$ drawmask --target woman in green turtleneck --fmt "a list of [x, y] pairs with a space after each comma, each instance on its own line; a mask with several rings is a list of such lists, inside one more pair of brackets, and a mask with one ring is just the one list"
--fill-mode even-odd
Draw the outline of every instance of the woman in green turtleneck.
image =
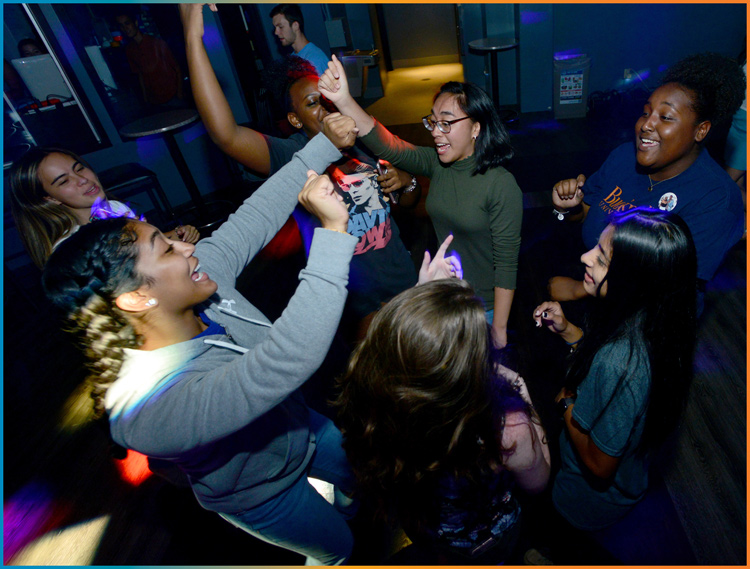
[[[515, 289], [522, 217], [522, 195], [513, 175], [500, 165], [513, 156], [508, 134], [487, 94], [473, 84], [454, 82], [444, 84], [435, 98], [430, 114], [422, 119], [425, 126], [432, 134], [436, 148], [416, 147], [394, 136], [362, 109], [351, 96], [342, 64], [334, 55], [326, 73], [321, 76], [319, 87], [322, 94], [333, 102], [342, 113], [354, 119], [358, 133], [364, 143], [378, 156], [407, 171], [430, 178], [431, 182], [426, 206], [440, 242], [451, 232], [455, 237], [454, 246], [461, 259], [465, 279], [469, 281], [484, 300], [495, 343], [501, 348], [507, 344], [507, 323]], [[342, 129], [351, 122], [341, 121]]]

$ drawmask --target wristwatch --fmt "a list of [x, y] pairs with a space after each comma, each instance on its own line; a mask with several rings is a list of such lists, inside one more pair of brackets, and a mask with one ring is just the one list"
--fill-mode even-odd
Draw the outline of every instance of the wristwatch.
[[558, 409], [562, 418], [564, 415], [568, 407], [575, 404], [576, 399], [572, 397], [564, 397], [557, 402]]

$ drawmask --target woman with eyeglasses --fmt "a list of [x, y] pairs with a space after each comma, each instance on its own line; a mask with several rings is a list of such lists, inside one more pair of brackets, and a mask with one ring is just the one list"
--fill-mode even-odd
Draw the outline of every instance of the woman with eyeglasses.
[[[460, 257], [466, 279], [472, 284], [485, 304], [487, 318], [491, 325], [493, 340], [499, 348], [507, 344], [507, 323], [515, 289], [522, 217], [522, 195], [513, 175], [500, 165], [513, 156], [508, 133], [500, 120], [491, 100], [484, 91], [470, 83], [449, 82], [443, 85], [435, 98], [430, 114], [423, 118], [424, 125], [432, 134], [436, 148], [414, 146], [393, 135], [361, 108], [351, 95], [343, 64], [333, 55], [328, 69], [320, 78], [319, 89], [323, 95], [334, 103], [341, 113], [354, 119], [358, 136], [378, 156], [409, 172], [430, 178], [431, 182], [426, 206], [440, 243], [449, 234], [455, 235], [455, 249]], [[342, 139], [351, 132], [339, 132]]]

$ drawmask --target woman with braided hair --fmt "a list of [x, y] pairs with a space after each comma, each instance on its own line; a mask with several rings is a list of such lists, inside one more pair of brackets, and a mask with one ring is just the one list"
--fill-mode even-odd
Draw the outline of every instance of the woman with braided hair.
[[[58, 247], [46, 265], [42, 283], [54, 304], [63, 310], [79, 333], [91, 362], [90, 386], [96, 399], [96, 412], [107, 414], [112, 438], [117, 444], [174, 464], [185, 473], [200, 504], [259, 538], [307, 556], [309, 563], [337, 564], [346, 561], [352, 550], [352, 535], [342, 515], [350, 515], [354, 502], [344, 494], [353, 484], [338, 430], [331, 421], [307, 407], [298, 389], [319, 367], [333, 339], [345, 303], [349, 264], [358, 240], [345, 232], [349, 215], [328, 176], [317, 176], [341, 154], [321, 133], [250, 197], [212, 236], [194, 245], [169, 238], [147, 223], [121, 217], [87, 224]], [[322, 223], [315, 231], [306, 267], [300, 272], [300, 284], [280, 318], [273, 324], [235, 289], [236, 278], [286, 221], [298, 200]], [[427, 279], [461, 273], [453, 258], [443, 258], [449, 240], [432, 262], [426, 253], [420, 277]], [[307, 482], [308, 474], [332, 483], [336, 489], [333, 507]]]
[[[90, 384], [97, 414], [107, 413], [112, 439], [119, 445], [172, 463], [185, 473], [200, 504], [259, 538], [308, 556], [316, 563], [342, 563], [351, 553], [352, 537], [344, 518], [353, 502], [342, 493], [350, 489], [350, 472], [341, 445], [340, 434], [331, 421], [309, 409], [297, 389], [320, 365], [336, 330], [345, 299], [349, 264], [357, 239], [345, 233], [349, 216], [327, 177], [316, 175], [341, 155], [325, 136], [319, 135], [256, 192], [212, 236], [194, 245], [169, 238], [147, 223], [125, 218], [107, 219], [84, 225], [52, 253], [42, 278], [45, 289], [54, 304], [62, 309], [80, 334], [91, 364]], [[284, 314], [273, 324], [234, 289], [235, 278], [285, 223], [299, 196], [299, 200], [322, 224], [315, 232], [306, 268], [300, 274], [300, 283]], [[337, 502], [332, 507], [307, 482], [308, 473], [336, 485]]]

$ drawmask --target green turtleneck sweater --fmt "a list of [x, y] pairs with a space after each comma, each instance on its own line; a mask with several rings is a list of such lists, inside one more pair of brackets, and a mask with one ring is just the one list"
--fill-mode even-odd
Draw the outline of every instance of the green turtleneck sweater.
[[452, 247], [460, 257], [465, 279], [469, 281], [484, 301], [487, 310], [494, 309], [494, 287], [515, 290], [523, 208], [521, 191], [512, 174], [502, 167], [491, 169], [482, 174], [472, 176], [476, 163], [474, 156], [448, 164], [441, 163], [434, 148], [414, 146], [394, 136], [376, 121], [373, 129], [361, 139], [376, 155], [411, 173], [431, 178], [426, 206], [440, 243], [451, 233], [455, 236]]

